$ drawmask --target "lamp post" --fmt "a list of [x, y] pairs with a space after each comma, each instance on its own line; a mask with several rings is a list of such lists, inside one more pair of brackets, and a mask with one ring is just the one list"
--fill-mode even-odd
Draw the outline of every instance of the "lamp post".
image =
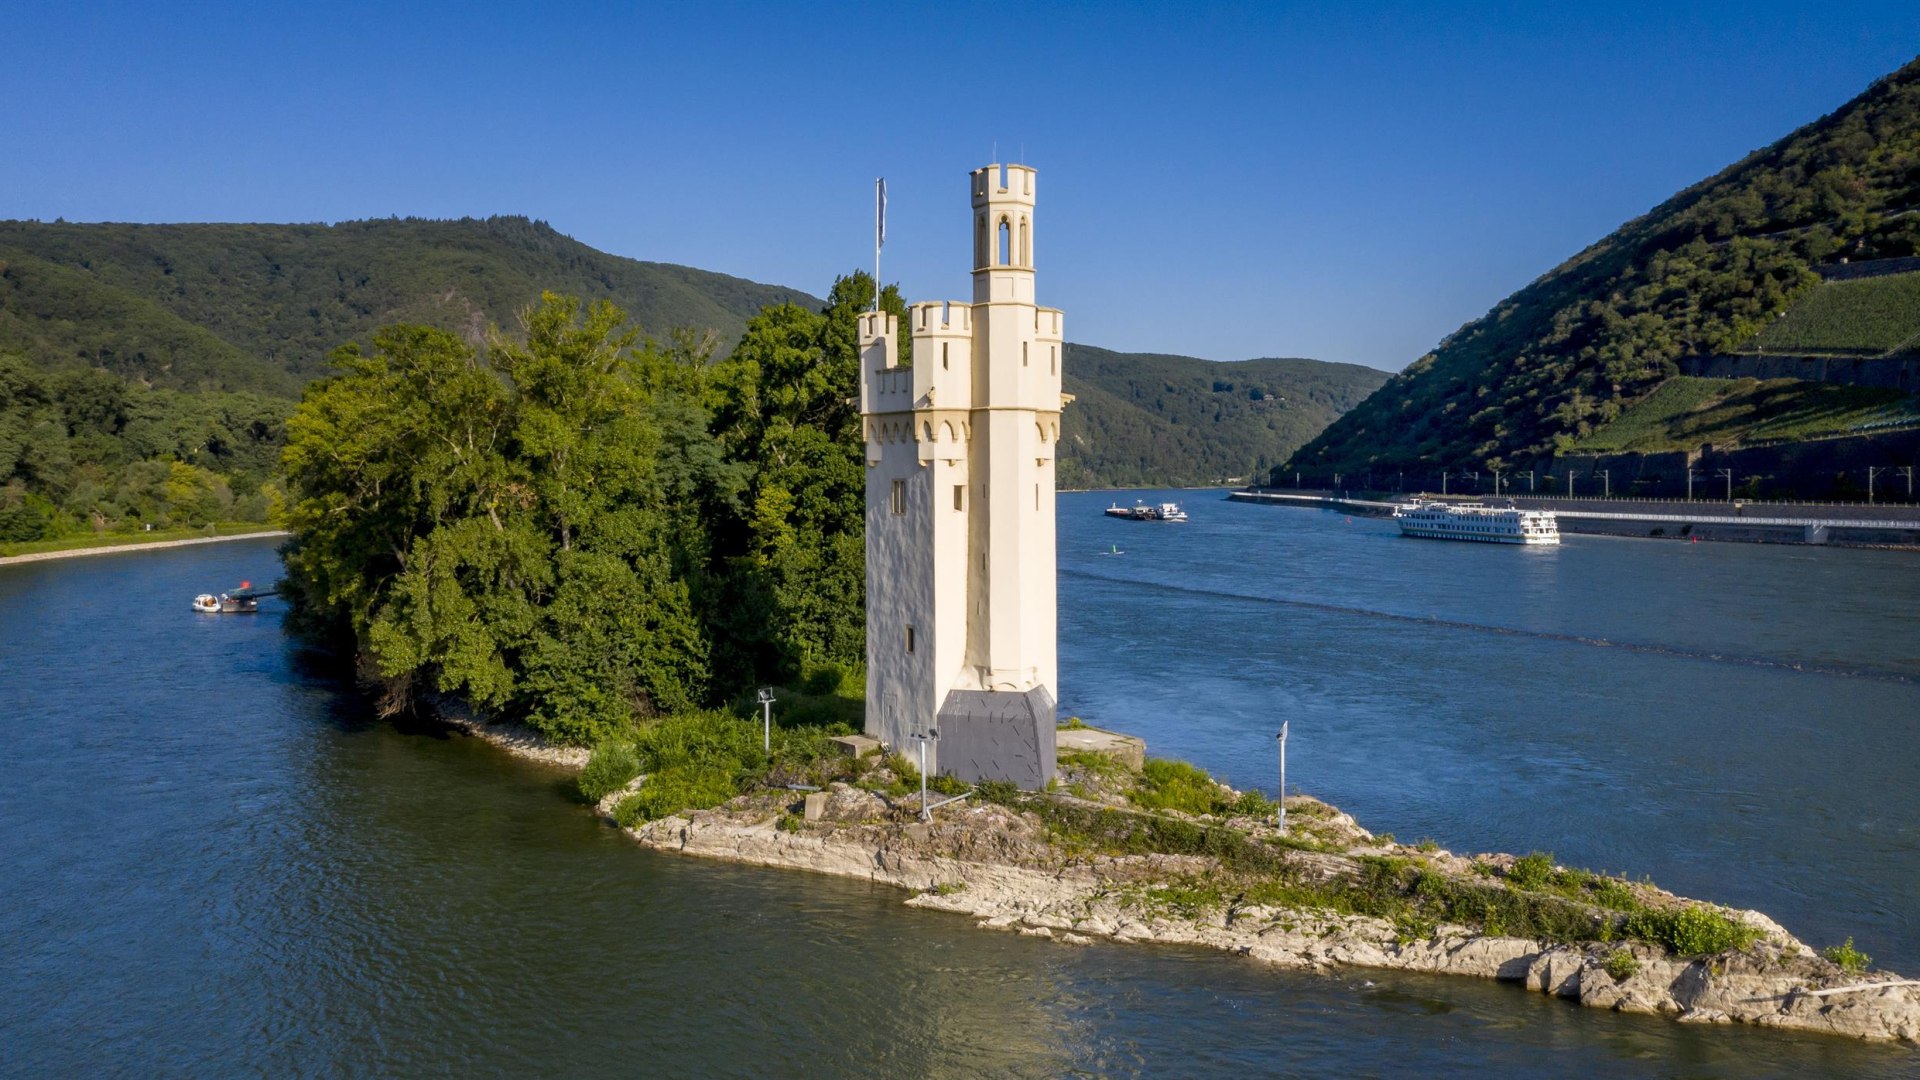
[[1288, 736], [1288, 722], [1284, 721], [1282, 727], [1277, 735], [1279, 764], [1279, 792], [1277, 816], [1277, 829], [1283, 836], [1285, 831], [1286, 763], [1286, 744]]
[[763, 750], [770, 754], [771, 705], [774, 701], [774, 694], [772, 688], [759, 688], [756, 701], [763, 706]]
[[1913, 490], [1913, 476], [1914, 470], [1912, 466], [1897, 467], [1896, 472], [1904, 477], [1907, 482], [1907, 497], [1909, 502], [1912, 502]]
[[1874, 484], [1875, 478], [1879, 472], [1888, 471], [1888, 467], [1876, 467], [1868, 466], [1868, 484], [1869, 504], [1871, 505], [1875, 502], [1874, 491]]
[[1603, 498], [1610, 498], [1610, 470], [1597, 470], [1603, 476]]
[[1716, 475], [1723, 477], [1726, 481], [1727, 501], [1732, 503], [1732, 491], [1733, 471], [1730, 467], [1716, 470]]
[[1687, 490], [1687, 500], [1692, 502], [1693, 496], [1693, 481], [1695, 476], [1696, 470], [1688, 468], [1686, 472]]
[[1494, 483], [1494, 495], [1497, 499], [1501, 493], [1501, 473], [1497, 470], [1489, 470], [1492, 474]]
[[1575, 490], [1575, 471], [1569, 468], [1568, 479], [1567, 498], [1573, 498]]
[[925, 732], [912, 732], [910, 736], [919, 743], [919, 768], [921, 783], [921, 804], [920, 817], [922, 821], [931, 821], [927, 783], [927, 747], [929, 742], [938, 738], [937, 728], [930, 728]]
[[1535, 473], [1532, 469], [1517, 475], [1523, 475], [1527, 478], [1529, 485], [1529, 495], [1535, 493], [1536, 489], [1535, 483], [1536, 479]]
[[1443, 470], [1442, 477], [1442, 490], [1443, 498], [1447, 493], [1447, 489], [1448, 479], [1450, 474], [1447, 471]]

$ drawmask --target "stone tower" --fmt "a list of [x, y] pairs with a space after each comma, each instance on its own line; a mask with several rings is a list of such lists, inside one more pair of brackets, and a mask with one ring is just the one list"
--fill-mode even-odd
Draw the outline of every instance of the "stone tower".
[[1027, 788], [1041, 787], [1054, 775], [1057, 656], [1054, 460], [1062, 408], [1071, 398], [1061, 393], [1062, 312], [1035, 305], [1033, 245], [1035, 170], [1021, 165], [991, 165], [971, 173], [973, 300], [915, 304], [908, 312], [913, 366], [898, 366], [898, 319], [884, 311], [861, 315], [861, 403], [866, 451], [867, 733], [911, 757], [918, 752], [914, 734], [938, 731], [928, 747], [928, 770], [967, 780], [1011, 780]]

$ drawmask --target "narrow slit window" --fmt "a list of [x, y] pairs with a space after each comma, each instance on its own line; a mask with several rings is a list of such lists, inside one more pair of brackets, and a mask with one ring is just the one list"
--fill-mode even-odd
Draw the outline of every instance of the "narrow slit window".
[[1034, 507], [1036, 511], [1040, 510], [1040, 485], [1036, 483], [1034, 486]]
[[1022, 367], [1028, 366], [1029, 362], [1029, 343], [1022, 341]]
[[891, 490], [890, 503], [892, 515], [904, 515], [906, 511], [905, 485], [903, 480], [896, 479], [891, 482]]
[[1058, 370], [1058, 346], [1050, 346], [1050, 374], [1057, 374]]
[[964, 501], [965, 485], [955, 484], [952, 489], [953, 507], [954, 511], [959, 511], [964, 510]]
[[943, 342], [941, 352], [941, 363], [943, 370], [949, 369], [949, 357], [950, 343]]
[[913, 654], [915, 651], [916, 639], [916, 632], [914, 627], [910, 625], [905, 628], [905, 650], [907, 654]]

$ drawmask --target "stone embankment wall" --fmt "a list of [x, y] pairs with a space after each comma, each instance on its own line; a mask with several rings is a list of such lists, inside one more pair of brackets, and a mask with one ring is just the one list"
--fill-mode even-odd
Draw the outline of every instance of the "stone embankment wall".
[[1841, 357], [1767, 353], [1763, 354], [1729, 354], [1688, 357], [1678, 363], [1682, 375], [1713, 378], [1796, 379], [1911, 391], [1920, 388], [1920, 357]]
[[[1920, 504], [1887, 505], [1733, 502], [1703, 499], [1696, 500], [1564, 498], [1501, 495], [1501, 502], [1510, 501], [1521, 508], [1560, 511], [1559, 526], [1562, 533], [1662, 538], [1781, 543], [1819, 543], [1840, 546], [1920, 546]], [[1228, 497], [1248, 501], [1271, 501], [1280, 505], [1313, 506], [1369, 516], [1387, 516], [1393, 502], [1411, 497], [1400, 493], [1266, 488], [1259, 491], [1291, 497], [1283, 501], [1233, 493]], [[1815, 536], [1809, 536], [1807, 527], [1791, 522], [1848, 520], [1862, 521], [1862, 526], [1830, 525]], [[1582, 517], [1582, 513], [1633, 515], [1627, 518]], [[1492, 498], [1469, 494], [1450, 497], [1467, 500]], [[1885, 527], [1888, 522], [1912, 523], [1912, 527]], [[1775, 519], [1767, 524], [1751, 520], [1756, 518]]]
[[1722, 450], [1709, 446], [1695, 452], [1568, 455], [1556, 458], [1540, 473], [1552, 473], [1562, 484], [1570, 469], [1575, 475], [1576, 492], [1599, 493], [1604, 469], [1614, 494], [1674, 499], [1687, 497], [1687, 469], [1695, 471], [1692, 488], [1695, 498], [1724, 496], [1725, 479], [1716, 475], [1721, 469], [1732, 469], [1736, 495], [1749, 498], [1866, 501], [1869, 468], [1878, 470], [1873, 489], [1878, 502], [1907, 502], [1907, 481], [1896, 470], [1901, 467], [1920, 469], [1920, 428], [1849, 437]]

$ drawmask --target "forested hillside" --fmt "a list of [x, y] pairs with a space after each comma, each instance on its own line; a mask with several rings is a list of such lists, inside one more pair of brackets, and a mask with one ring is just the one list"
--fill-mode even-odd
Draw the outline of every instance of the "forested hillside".
[[0, 544], [123, 528], [197, 526], [222, 521], [264, 521], [280, 499], [273, 481], [292, 401], [247, 393], [196, 393], [142, 389], [108, 373], [83, 369], [50, 373], [37, 370], [20, 358], [0, 353]]
[[1064, 413], [1057, 482], [1064, 488], [1215, 484], [1229, 478], [1261, 476], [1384, 382], [1388, 374], [1368, 367], [1300, 359], [1264, 359], [1218, 362], [1162, 354], [1120, 353], [1085, 345], [1067, 344], [1064, 362], [1064, 388], [1077, 397]]
[[1737, 352], [1821, 281], [1813, 268], [1833, 262], [1913, 256], [1920, 247], [1920, 60], [1879, 81], [1847, 105], [1668, 200], [1579, 254], [1454, 333], [1301, 450], [1287, 466], [1321, 474], [1376, 466], [1495, 468], [1536, 461], [1589, 435], [1677, 374], [1681, 358]]
[[449, 220], [397, 219], [306, 225], [254, 224], [87, 224], [0, 221], [0, 351], [19, 352], [41, 367], [93, 367], [149, 385], [185, 389], [249, 390], [290, 395], [323, 371], [329, 351], [349, 341], [366, 342], [381, 325], [404, 321], [444, 327], [477, 344], [490, 324], [514, 331], [518, 313], [547, 290], [616, 302], [649, 334], [663, 338], [679, 327], [711, 332], [718, 353], [735, 343], [749, 318], [766, 305], [791, 301], [815, 309], [821, 302], [807, 294], [683, 266], [638, 261], [602, 253], [525, 217]]

